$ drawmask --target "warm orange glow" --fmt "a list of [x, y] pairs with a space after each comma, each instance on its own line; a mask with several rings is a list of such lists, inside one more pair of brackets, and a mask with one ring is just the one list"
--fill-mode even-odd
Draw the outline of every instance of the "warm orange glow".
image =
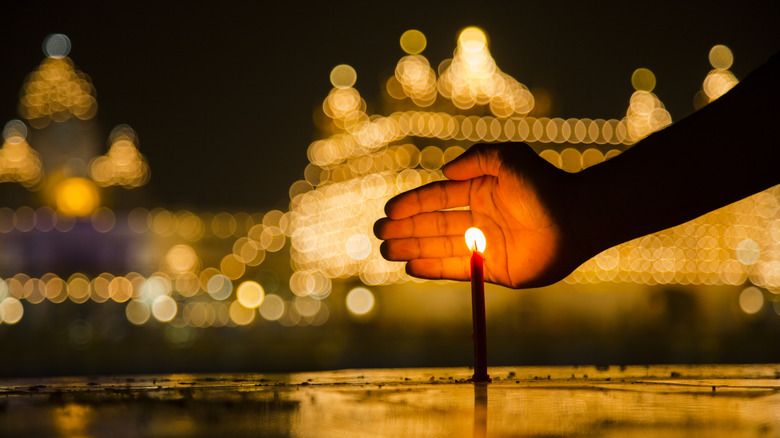
[[0, 150], [0, 182], [18, 182], [28, 187], [35, 186], [41, 179], [43, 175], [42, 165], [39, 154], [31, 148], [26, 139], [28, 131], [27, 127], [21, 120], [12, 120], [5, 124], [3, 131], [3, 137], [5, 141]]
[[198, 259], [197, 255], [191, 246], [183, 244], [179, 244], [172, 247], [166, 255], [165, 259], [171, 271], [178, 274], [192, 271], [198, 266]]
[[106, 155], [94, 158], [89, 165], [89, 173], [97, 184], [104, 187], [114, 185], [120, 185], [126, 188], [132, 188], [144, 185], [150, 177], [149, 167], [144, 156], [138, 150], [136, 146], [138, 141], [134, 130], [126, 125], [120, 125], [113, 129], [110, 137], [111, 143], [110, 149]]
[[366, 315], [373, 310], [375, 303], [375, 299], [373, 293], [367, 289], [360, 286], [349, 291], [346, 298], [347, 309], [353, 314], [359, 316]]
[[487, 38], [484, 32], [480, 29], [476, 27], [466, 27], [461, 33], [458, 40], [458, 46], [469, 52], [477, 52], [487, 47]]
[[[320, 325], [329, 319], [328, 301], [352, 288], [352, 282], [368, 286], [415, 281], [405, 273], [403, 264], [383, 260], [371, 228], [391, 196], [443, 178], [442, 166], [479, 142], [529, 142], [548, 162], [568, 172], [577, 172], [621, 154], [633, 143], [671, 123], [671, 117], [654, 90], [657, 82], [651, 70], [638, 68], [630, 78], [635, 89], [621, 118], [557, 118], [550, 93], [542, 89], [531, 90], [500, 69], [489, 51], [487, 34], [474, 26], [460, 33], [453, 57], [436, 63], [421, 54], [427, 42], [421, 32], [412, 30], [400, 37], [404, 54], [386, 84], [388, 102], [367, 104], [355, 86], [358, 73], [345, 63], [334, 68], [329, 76], [333, 87], [317, 111], [317, 123], [326, 135], [311, 143], [307, 151], [309, 162], [301, 179], [291, 184], [289, 209], [257, 213], [172, 211], [162, 208], [123, 211], [100, 207], [99, 187], [118, 186], [132, 188], [146, 184], [150, 175], [147, 159], [139, 152], [137, 134], [127, 125], [118, 125], [111, 133], [105, 155], [71, 160], [68, 171], [86, 168], [89, 177], [51, 181], [58, 212], [48, 207], [0, 207], [0, 233], [69, 232], [86, 215], [97, 233], [113, 233], [126, 226], [142, 241], [147, 233], [160, 244], [147, 253], [155, 273], [105, 273], [93, 278], [78, 272], [62, 278], [48, 272], [37, 279], [20, 273], [0, 281], [0, 323], [11, 324], [21, 320], [25, 305], [70, 300], [75, 303], [124, 302], [126, 319], [137, 326], [154, 320], [171, 323], [181, 334], [193, 327], [245, 326], [260, 318], [286, 326]], [[608, 249], [580, 266], [566, 281], [579, 284], [605, 282], [752, 285], [740, 293], [738, 306], [749, 315], [759, 313], [765, 304], [779, 310], [780, 276], [780, 185], [683, 225]], [[69, 42], [65, 36], [51, 36], [44, 45], [48, 57], [21, 90], [20, 112], [29, 121], [13, 120], [5, 125], [0, 153], [0, 182], [19, 183], [34, 191], [47, 178], [32, 135], [28, 144], [28, 126], [31, 131], [75, 117], [87, 120], [96, 113], [95, 91], [88, 77], [77, 71], [68, 56]], [[734, 57], [726, 46], [714, 46], [710, 52], [711, 69], [696, 99], [702, 106], [726, 92], [738, 82], [729, 69]], [[374, 292], [359, 286], [347, 294], [346, 309], [353, 315], [369, 314], [376, 305]], [[465, 238], [470, 249], [485, 251], [485, 235], [473, 228]], [[290, 257], [293, 273], [288, 277], [276, 270], [279, 250]], [[368, 108], [391, 108], [388, 114], [371, 113]], [[261, 280], [264, 272], [276, 276], [272, 283]]]
[[470, 250], [473, 251], [484, 252], [486, 245], [486, 239], [482, 231], [477, 228], [473, 227], [467, 230], [465, 234], [465, 239]]
[[97, 106], [94, 94], [94, 88], [89, 77], [75, 68], [71, 59], [63, 55], [62, 48], [55, 48], [55, 56], [51, 56], [44, 59], [38, 69], [30, 74], [23, 88], [19, 108], [20, 114], [36, 128], [43, 128], [53, 121], [60, 122], [67, 120], [73, 117], [83, 120], [91, 119], [96, 114]]
[[237, 293], [237, 299], [243, 307], [251, 309], [259, 307], [262, 303], [265, 297], [265, 293], [263, 287], [258, 283], [254, 281], [244, 281], [238, 286]]
[[56, 188], [55, 195], [56, 204], [59, 211], [63, 214], [71, 216], [86, 216], [90, 214], [99, 206], [100, 198], [97, 188], [93, 182], [87, 179], [78, 177], [72, 177], [61, 181]]

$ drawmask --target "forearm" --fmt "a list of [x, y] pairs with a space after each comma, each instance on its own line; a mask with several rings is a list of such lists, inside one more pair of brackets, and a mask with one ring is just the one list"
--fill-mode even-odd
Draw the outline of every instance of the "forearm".
[[583, 246], [595, 253], [619, 243], [676, 225], [780, 183], [780, 135], [777, 128], [780, 102], [780, 58], [776, 55], [721, 98], [685, 119], [644, 139], [618, 157], [577, 174], [578, 210], [589, 213], [580, 218], [570, 217], [581, 236]]

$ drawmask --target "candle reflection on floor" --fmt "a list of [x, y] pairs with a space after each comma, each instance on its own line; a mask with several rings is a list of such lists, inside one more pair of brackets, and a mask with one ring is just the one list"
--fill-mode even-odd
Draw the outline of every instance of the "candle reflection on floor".
[[483, 438], [487, 436], [488, 404], [488, 383], [484, 382], [476, 382], [474, 385], [474, 432], [473, 434], [475, 438]]

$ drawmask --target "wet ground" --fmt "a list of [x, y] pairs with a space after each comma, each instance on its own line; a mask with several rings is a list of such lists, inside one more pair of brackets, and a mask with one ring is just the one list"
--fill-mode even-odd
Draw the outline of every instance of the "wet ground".
[[287, 374], [236, 374], [69, 377], [0, 380], [0, 437], [221, 437], [225, 436], [280, 437], [422, 436], [426, 437], [593, 436], [686, 437], [780, 436], [780, 365], [726, 365], [704, 366], [665, 365], [661, 366], [595, 367], [497, 367], [489, 369], [493, 384], [474, 384], [467, 381], [473, 371], [465, 368], [379, 369]]

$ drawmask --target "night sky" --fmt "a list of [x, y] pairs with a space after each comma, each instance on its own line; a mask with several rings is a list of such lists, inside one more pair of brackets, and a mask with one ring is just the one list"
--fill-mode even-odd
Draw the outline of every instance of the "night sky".
[[609, 2], [431, 2], [318, 2], [314, 6], [299, 2], [163, 2], [153, 7], [107, 5], [102, 2], [57, 2], [56, 6], [3, 5], [0, 27], [0, 123], [19, 117], [15, 109], [24, 79], [42, 60], [41, 42], [50, 33], [66, 33], [73, 43], [70, 55], [79, 69], [89, 75], [97, 89], [98, 120], [104, 139], [113, 126], [126, 122], [138, 132], [141, 152], [148, 158], [152, 170], [150, 207], [189, 208], [194, 210], [237, 209], [256, 211], [286, 207], [289, 184], [300, 178], [307, 162], [306, 149], [316, 134], [311, 114], [330, 90], [329, 71], [337, 64], [348, 63], [358, 71], [357, 87], [371, 108], [377, 109], [380, 90], [403, 54], [397, 41], [403, 31], [414, 27], [425, 33], [429, 43], [424, 53], [434, 66], [452, 55], [459, 30], [472, 24], [484, 28], [490, 39], [490, 49], [500, 68], [528, 86], [549, 89], [553, 99], [553, 117], [621, 118], [631, 95], [630, 74], [638, 67], [648, 67], [657, 75], [657, 93], [676, 121], [693, 111], [692, 99], [709, 69], [707, 53], [714, 44], [726, 44], [735, 54], [732, 70], [740, 80], [780, 48], [780, 27], [770, 2], [727, 1], [687, 2]]

